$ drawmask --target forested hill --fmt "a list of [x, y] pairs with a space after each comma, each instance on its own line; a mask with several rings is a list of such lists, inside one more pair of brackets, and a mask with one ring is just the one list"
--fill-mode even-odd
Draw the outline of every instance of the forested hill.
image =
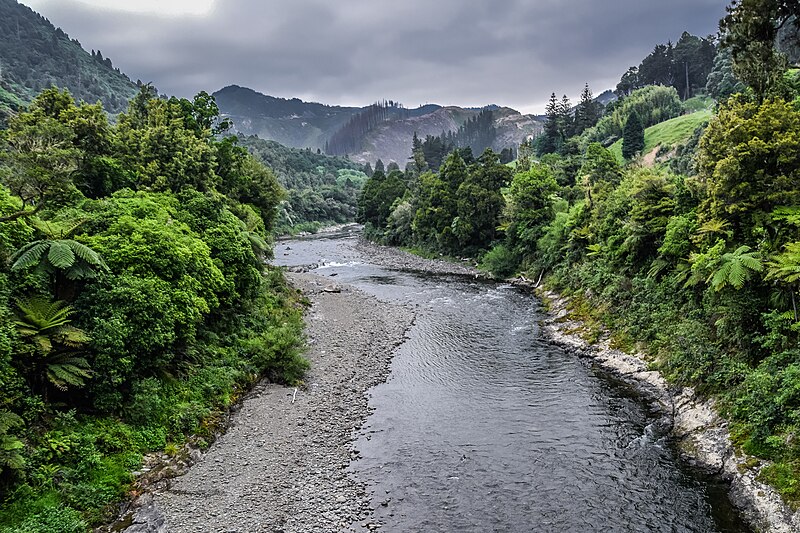
[[128, 100], [136, 94], [137, 86], [98, 51], [86, 52], [77, 40], [71, 39], [64, 31], [54, 26], [45, 18], [15, 0], [0, 0], [0, 118], [12, 110], [31, 101], [40, 91], [53, 85], [69, 89], [74, 98], [91, 103], [101, 101], [106, 111], [116, 114], [126, 109]]
[[[232, 120], [236, 131], [245, 135], [257, 135], [261, 138], [274, 140], [289, 147], [319, 149], [335, 155], [346, 155], [356, 162], [374, 164], [379, 159], [387, 163], [393, 161], [404, 167], [411, 152], [411, 140], [415, 132], [422, 139], [428, 135], [437, 136], [451, 131], [455, 133], [471, 119], [477, 119], [483, 110], [479, 108], [443, 107], [436, 105], [427, 105], [414, 109], [408, 109], [395, 102], [385, 101], [361, 108], [330, 106], [293, 99], [288, 100], [264, 95], [253, 90], [236, 86], [229, 86], [213, 94], [222, 114]], [[518, 145], [524, 140], [541, 132], [542, 123], [539, 117], [524, 115], [510, 108], [491, 106], [485, 109], [492, 111], [492, 127], [496, 130], [492, 140], [485, 145], [499, 150]]]
[[286, 146], [297, 148], [323, 148], [326, 141], [331, 134], [346, 123], [349, 119], [360, 112], [362, 108], [330, 106], [317, 103], [304, 102], [298, 99], [283, 99], [265, 95], [248, 88], [231, 85], [218, 91], [213, 94], [222, 114], [231, 118], [237, 131], [247, 135], [257, 135], [262, 138], [276, 141]]
[[326, 155], [309, 149], [289, 148], [274, 141], [266, 141], [254, 136], [247, 137], [239, 136], [238, 143], [271, 169], [280, 183], [286, 190], [286, 197], [278, 207], [276, 230], [277, 234], [284, 234], [315, 230], [322, 226], [354, 221], [357, 209], [357, 200], [362, 186], [368, 178], [364, 168], [346, 158]]

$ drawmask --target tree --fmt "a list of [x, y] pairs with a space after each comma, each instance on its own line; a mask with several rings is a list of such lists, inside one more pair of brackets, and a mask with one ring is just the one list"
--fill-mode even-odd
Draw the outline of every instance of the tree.
[[621, 78], [620, 82], [616, 85], [615, 94], [620, 98], [622, 98], [630, 95], [634, 91], [642, 86], [639, 80], [638, 67], [630, 67]]
[[645, 146], [644, 127], [638, 114], [634, 112], [629, 115], [624, 128], [622, 150], [623, 156], [627, 159], [631, 159], [643, 151]]
[[788, 22], [800, 26], [800, 4], [795, 0], [735, 0], [727, 8], [727, 15], [719, 22], [723, 46], [730, 48], [732, 54], [734, 71], [737, 77], [753, 89], [758, 101], [762, 101], [775, 89], [787, 67], [786, 57], [775, 49], [775, 44], [779, 32]]
[[509, 190], [509, 201], [506, 213], [508, 224], [507, 234], [511, 245], [524, 255], [530, 255], [535, 252], [537, 240], [541, 237], [545, 226], [553, 218], [553, 196], [559, 188], [550, 168], [545, 165], [536, 163], [525, 171], [514, 174]]
[[501, 189], [507, 186], [511, 175], [511, 169], [500, 162], [497, 154], [490, 149], [486, 149], [475, 164], [471, 167], [467, 177], [458, 187], [456, 194], [457, 200], [457, 216], [452, 223], [452, 229], [460, 244], [467, 253], [474, 253], [489, 246], [496, 238], [501, 215], [505, 204]]
[[709, 95], [720, 102], [725, 100], [734, 94], [744, 91], [745, 87], [743, 83], [737, 79], [733, 71], [733, 62], [731, 49], [726, 47], [720, 49], [714, 59], [713, 69], [709, 74], [707, 80], [706, 89]]
[[578, 136], [585, 130], [592, 127], [598, 122], [600, 115], [597, 103], [594, 101], [592, 93], [587, 82], [581, 95], [581, 99], [575, 111], [574, 132]]
[[70, 386], [82, 387], [93, 374], [86, 359], [80, 355], [80, 351], [89, 340], [85, 332], [71, 325], [70, 316], [73, 312], [73, 308], [62, 301], [52, 301], [37, 297], [17, 301], [18, 313], [15, 323], [20, 336], [27, 341], [26, 359], [21, 362], [23, 373], [33, 380], [32, 386], [34, 390], [46, 392], [43, 386], [45, 379], [60, 390], [65, 391]]
[[719, 113], [710, 123], [700, 143], [697, 155], [698, 180], [704, 193], [698, 212], [700, 225], [715, 221], [726, 224], [734, 242], [757, 247], [766, 237], [770, 247], [775, 251], [785, 244], [786, 236], [797, 230], [775, 219], [776, 209], [800, 205], [800, 112], [791, 104], [779, 99], [769, 100], [761, 105], [734, 96], [720, 107]]
[[560, 149], [562, 141], [561, 136], [560, 109], [560, 105], [555, 93], [552, 93], [546, 108], [546, 120], [539, 144], [539, 153], [542, 154], [556, 153]]
[[75, 132], [53, 115], [60, 113], [59, 107], [64, 105], [64, 94], [69, 100], [69, 105], [73, 105], [68, 93], [52, 89], [43, 93], [31, 106], [30, 111], [18, 114], [10, 119], [9, 127], [4, 136], [4, 144], [0, 159], [5, 164], [0, 170], [0, 180], [23, 202], [23, 209], [0, 218], [0, 222], [33, 216], [46, 207], [57, 207], [80, 195], [73, 181], [73, 174], [77, 170], [80, 153], [74, 144]]

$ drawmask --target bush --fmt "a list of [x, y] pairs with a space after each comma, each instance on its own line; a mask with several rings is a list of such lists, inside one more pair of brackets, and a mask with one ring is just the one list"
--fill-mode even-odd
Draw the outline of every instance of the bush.
[[519, 259], [515, 253], [504, 244], [498, 244], [483, 256], [479, 268], [490, 271], [495, 277], [506, 278], [514, 274], [517, 270], [519, 266]]

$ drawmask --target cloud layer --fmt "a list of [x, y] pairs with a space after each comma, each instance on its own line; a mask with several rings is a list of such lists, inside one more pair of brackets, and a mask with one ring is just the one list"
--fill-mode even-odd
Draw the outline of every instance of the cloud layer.
[[700, 35], [714, 33], [727, 3], [722, 0], [515, 0], [405, 0], [401, 2], [382, 0], [218, 0], [206, 16], [169, 17], [99, 9], [75, 0], [34, 0], [32, 6], [88, 49], [99, 49], [133, 79], [153, 82], [161, 92], [187, 97], [203, 89], [212, 92], [230, 83], [250, 87], [266, 94], [346, 105], [363, 105], [382, 98], [397, 100], [409, 106], [431, 103], [477, 106], [494, 103], [540, 113], [551, 91], [576, 96], [587, 81], [596, 93], [614, 86], [628, 66], [636, 64], [658, 43], [677, 40], [684, 30]]

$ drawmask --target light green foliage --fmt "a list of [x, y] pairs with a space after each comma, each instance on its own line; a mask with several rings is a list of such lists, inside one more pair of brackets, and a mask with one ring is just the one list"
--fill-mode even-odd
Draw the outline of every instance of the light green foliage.
[[188, 186], [201, 190], [210, 190], [218, 185], [218, 177], [214, 170], [214, 148], [203, 136], [210, 134], [210, 129], [198, 137], [198, 132], [187, 124], [189, 116], [180, 101], [153, 99], [144, 90], [136, 99], [143, 97], [147, 100], [141, 105], [135, 99], [129, 112], [120, 115], [114, 149], [121, 161], [131, 172], [137, 185], [156, 191], [169, 191], [176, 192]]
[[[645, 129], [643, 154], [647, 154], [659, 147], [664, 150], [670, 150], [688, 142], [696, 130], [705, 126], [714, 115], [710, 110], [703, 110], [680, 116], [655, 125]], [[611, 145], [609, 149], [619, 162], [623, 162], [624, 158], [622, 154], [622, 139]]]
[[0, 486], [5, 502], [0, 512], [0, 531], [82, 531], [106, 518], [103, 511], [122, 498], [144, 452], [163, 449], [168, 439], [180, 444], [190, 432], [211, 437], [214, 419], [241, 395], [242, 390], [263, 377], [289, 382], [299, 380], [307, 367], [301, 352], [301, 306], [279, 271], [265, 270], [263, 261], [271, 252], [268, 245], [283, 192], [274, 175], [236, 143], [213, 137], [227, 125], [219, 119], [213, 99], [202, 93], [192, 101], [182, 99], [156, 100], [146, 85], [116, 126], [109, 124], [99, 106], [76, 106], [68, 94], [53, 89], [42, 94], [30, 110], [12, 120], [0, 170], [0, 286], [0, 464], [3, 470]]
[[611, 113], [604, 116], [595, 127], [589, 129], [580, 137], [587, 142], [600, 142], [605, 144], [622, 137], [625, 124], [632, 113], [638, 114], [645, 128], [673, 118], [681, 114], [682, 110], [681, 100], [674, 88], [661, 86], [648, 86], [633, 92], [619, 103]]
[[[771, 219], [771, 212], [782, 206], [800, 205], [800, 111], [781, 100], [772, 100], [760, 105], [740, 99], [732, 99], [721, 106], [718, 116], [711, 122], [700, 144], [698, 155], [698, 177], [704, 189], [705, 197], [699, 212], [701, 223], [714, 220], [727, 222], [735, 241], [754, 246], [760, 241], [762, 232], [773, 238], [780, 232]], [[775, 242], [771, 246], [778, 247], [783, 243]]]
[[533, 248], [537, 240], [541, 237], [544, 227], [553, 216], [552, 204], [558, 187], [549, 167], [539, 164], [534, 164], [529, 171], [514, 174], [509, 191], [509, 199], [507, 213], [509, 242], [516, 248], [524, 254], [524, 250]]

